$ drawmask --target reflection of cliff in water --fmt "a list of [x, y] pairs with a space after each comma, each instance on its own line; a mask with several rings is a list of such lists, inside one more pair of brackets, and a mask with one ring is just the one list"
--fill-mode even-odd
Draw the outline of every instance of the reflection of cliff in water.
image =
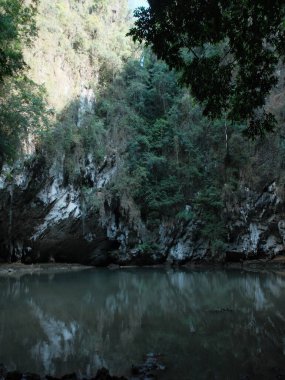
[[116, 271], [100, 270], [84, 272], [49, 275], [0, 278], [0, 360], [11, 368], [42, 373], [61, 374], [75, 370], [90, 377], [98, 367], [107, 366], [114, 373], [125, 373], [132, 363], [139, 363], [143, 354], [151, 351], [165, 354], [165, 361], [169, 369], [166, 378], [172, 379], [175, 372], [181, 377], [191, 374], [194, 378], [203, 378], [212, 374], [234, 378], [239, 374], [254, 374], [260, 378], [270, 378], [269, 368], [282, 366], [285, 336], [285, 278], [272, 273], [247, 273], [239, 271], [178, 271], [173, 270], [165, 271], [141, 269]]

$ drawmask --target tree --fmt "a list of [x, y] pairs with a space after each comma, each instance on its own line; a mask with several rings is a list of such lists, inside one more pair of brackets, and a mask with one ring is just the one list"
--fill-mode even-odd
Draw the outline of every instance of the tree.
[[25, 77], [12, 78], [1, 85], [0, 100], [0, 169], [4, 160], [15, 159], [20, 151], [19, 147], [21, 147], [27, 136], [33, 136], [33, 142], [37, 141], [39, 136], [47, 128], [51, 114], [51, 110], [48, 110], [45, 98], [46, 98], [45, 89]]
[[270, 1], [266, 0], [176, 0], [149, 0], [149, 8], [138, 8], [135, 12], [136, 19], [135, 24], [129, 33], [135, 41], [144, 42], [151, 46], [158, 57], [166, 61], [170, 67], [177, 69], [181, 74], [181, 81], [191, 88], [192, 95], [204, 105], [204, 114], [213, 118], [220, 117], [226, 114], [228, 119], [238, 122], [247, 122], [246, 132], [252, 137], [273, 129], [276, 123], [275, 117], [266, 108], [266, 99], [272, 89], [277, 83], [278, 77], [276, 68], [280, 59], [284, 60], [285, 50], [285, 3], [281, 0]]
[[38, 0], [31, 0], [29, 5], [25, 5], [25, 0], [0, 0], [0, 82], [3, 82], [4, 78], [8, 76], [13, 76], [25, 67], [22, 50], [24, 45], [29, 45], [36, 34], [35, 16], [38, 2]]
[[30, 46], [37, 32], [35, 18], [37, 10], [38, 0], [0, 0], [0, 170], [4, 161], [16, 158], [20, 147], [27, 136], [41, 131], [48, 123], [49, 113], [46, 106], [44, 89], [27, 78], [25, 70], [27, 67], [23, 57], [23, 47]]

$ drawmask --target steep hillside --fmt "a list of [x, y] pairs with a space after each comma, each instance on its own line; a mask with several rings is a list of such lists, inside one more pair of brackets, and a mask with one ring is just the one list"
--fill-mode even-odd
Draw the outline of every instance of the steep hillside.
[[[0, 257], [2, 261], [20, 260], [24, 262], [55, 261], [89, 263], [96, 265], [129, 264], [185, 263], [191, 261], [237, 261], [259, 257], [271, 258], [284, 252], [285, 234], [284, 185], [285, 172], [284, 161], [285, 149], [283, 131], [284, 88], [281, 83], [268, 101], [268, 107], [272, 108], [278, 117], [279, 126], [275, 133], [251, 142], [242, 135], [243, 125], [232, 125], [224, 119], [213, 122], [206, 119], [188, 91], [178, 86], [179, 76], [160, 61], [147, 49], [134, 45], [126, 35], [131, 21], [126, 1], [91, 1], [61, 0], [53, 3], [41, 2], [37, 19], [39, 33], [33, 47], [25, 50], [25, 58], [30, 67], [29, 75], [36, 83], [45, 87], [47, 103], [51, 110], [47, 116], [48, 121], [36, 136], [31, 130], [26, 140], [24, 152], [13, 165], [4, 164], [0, 179]], [[280, 83], [284, 73], [280, 68]]]

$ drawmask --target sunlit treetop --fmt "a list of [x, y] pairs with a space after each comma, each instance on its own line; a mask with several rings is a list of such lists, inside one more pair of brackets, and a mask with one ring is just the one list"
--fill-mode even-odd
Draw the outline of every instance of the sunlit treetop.
[[272, 89], [277, 84], [278, 80], [276, 67], [279, 62], [284, 60], [285, 50], [285, 1], [279, 0], [202, 0], [149, 0], [149, 8], [138, 8], [135, 12], [136, 19], [135, 24], [130, 33], [134, 40], [151, 45], [158, 57], [166, 61], [170, 67], [178, 70], [181, 74], [181, 81], [191, 88], [192, 93], [204, 106], [204, 114], [213, 118], [226, 115], [230, 120], [238, 122], [247, 122], [247, 134], [252, 137], [262, 134], [273, 129], [276, 123], [273, 115], [266, 110], [266, 100]]

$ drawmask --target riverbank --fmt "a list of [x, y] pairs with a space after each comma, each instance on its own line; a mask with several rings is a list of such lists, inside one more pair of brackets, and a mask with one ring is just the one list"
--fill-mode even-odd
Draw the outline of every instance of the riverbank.
[[54, 273], [58, 273], [70, 271], [78, 271], [87, 270], [95, 267], [76, 264], [52, 263], [32, 264], [28, 265], [21, 263], [0, 263], [0, 276], [7, 275], [14, 275], [31, 274]]
[[[148, 268], [175, 268], [186, 269], [209, 268], [224, 268], [233, 269], [256, 270], [285, 270], [285, 256], [278, 256], [271, 259], [266, 259], [246, 260], [238, 262], [226, 262], [222, 263], [208, 262], [192, 262], [181, 265], [174, 265], [169, 263], [154, 265], [148, 265], [144, 266], [132, 265], [121, 266], [117, 265], [110, 265], [105, 267], [111, 270], [139, 268], [139, 267]], [[48, 263], [26, 264], [18, 262], [14, 263], [0, 263], [0, 276], [7, 275], [37, 274], [48, 273], [59, 273], [64, 272], [88, 270], [98, 268], [95, 266], [90, 266], [78, 264], [58, 263]]]
[[246, 260], [239, 262], [231, 262], [225, 263], [226, 267], [233, 268], [254, 269], [285, 269], [285, 256], [277, 256], [271, 259], [258, 259]]

